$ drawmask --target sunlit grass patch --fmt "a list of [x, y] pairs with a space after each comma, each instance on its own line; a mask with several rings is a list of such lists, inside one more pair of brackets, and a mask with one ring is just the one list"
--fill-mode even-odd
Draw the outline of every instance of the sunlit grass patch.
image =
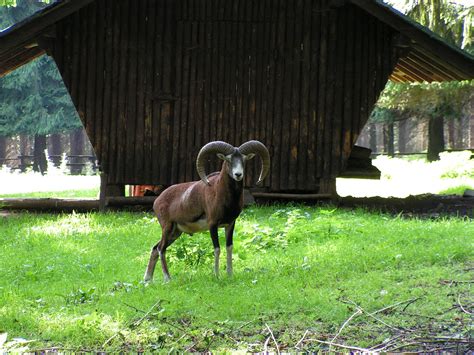
[[469, 151], [445, 153], [440, 154], [441, 160], [430, 163], [423, 159], [416, 159], [408, 157], [398, 158], [392, 158], [385, 156], [379, 156], [373, 160], [373, 164], [380, 170], [382, 175], [380, 180], [344, 179], [337, 179], [337, 193], [342, 196], [366, 197], [370, 196], [393, 197], [406, 197], [410, 195], [418, 195], [427, 193], [438, 194], [459, 186], [465, 186], [474, 189], [474, 159], [470, 159], [472, 153]]
[[[212, 276], [212, 244], [208, 235], [204, 233], [181, 237], [167, 250], [172, 282], [163, 285], [159, 262], [155, 274], [156, 282], [147, 285], [141, 282], [151, 247], [159, 240], [161, 231], [154, 217], [146, 213], [100, 213], [52, 215], [20, 214], [1, 219], [0, 230], [0, 334], [7, 332], [9, 340], [17, 337], [35, 341], [27, 345], [31, 350], [56, 346], [65, 349], [108, 351], [131, 350], [174, 350], [219, 351], [228, 350], [263, 351], [268, 334], [267, 325], [273, 330], [282, 348], [288, 351], [296, 351], [295, 345], [305, 332], [323, 340], [330, 340], [355, 309], [345, 302], [349, 300], [372, 312], [398, 302], [418, 299], [404, 310], [419, 316], [409, 315], [398, 308], [379, 316], [392, 325], [427, 330], [434, 321], [421, 317], [436, 315], [439, 327], [438, 333], [465, 335], [468, 315], [455, 307], [458, 298], [465, 303], [469, 283], [447, 284], [443, 280], [472, 281], [468, 263], [473, 259], [474, 228], [472, 223], [459, 218], [428, 220], [394, 218], [361, 210], [347, 211], [334, 208], [316, 208], [283, 205], [272, 207], [253, 207], [246, 210], [237, 222], [234, 251], [234, 278]], [[391, 335], [393, 330], [360, 315], [340, 336], [339, 340], [347, 344], [369, 346]], [[302, 350], [328, 349], [320, 344], [303, 341]], [[221, 261], [224, 268], [225, 251]]]

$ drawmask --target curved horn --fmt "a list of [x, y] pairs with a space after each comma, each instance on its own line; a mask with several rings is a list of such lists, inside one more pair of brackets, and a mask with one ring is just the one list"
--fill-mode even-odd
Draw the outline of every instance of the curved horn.
[[205, 162], [208, 156], [212, 154], [223, 153], [221, 154], [227, 155], [231, 154], [236, 150], [233, 146], [225, 142], [221, 141], [214, 141], [208, 143], [202, 147], [198, 154], [196, 161], [196, 168], [199, 175], [202, 181], [209, 185], [210, 184], [205, 171]]
[[270, 156], [268, 150], [264, 144], [256, 140], [252, 140], [242, 144], [239, 148], [240, 153], [246, 155], [252, 153], [257, 153], [260, 157], [262, 162], [262, 166], [259, 178], [256, 184], [261, 184], [262, 182], [268, 174], [270, 169]]

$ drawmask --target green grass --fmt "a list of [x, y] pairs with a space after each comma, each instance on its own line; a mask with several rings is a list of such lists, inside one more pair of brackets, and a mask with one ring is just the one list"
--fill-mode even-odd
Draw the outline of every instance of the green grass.
[[439, 192], [440, 195], [458, 195], [462, 196], [466, 190], [471, 189], [471, 190], [474, 189], [474, 185], [464, 185], [466, 184], [462, 185], [456, 186], [451, 187]]
[[91, 188], [93, 189], [71, 190], [57, 191], [53, 191], [47, 192], [49, 191], [34, 192], [22, 193], [0, 194], [0, 198], [97, 198], [99, 193], [99, 188]]
[[[430, 334], [465, 337], [469, 324], [468, 315], [455, 306], [458, 301], [469, 307], [469, 282], [453, 283], [444, 280], [466, 281], [471, 279], [474, 235], [474, 224], [467, 220], [452, 218], [435, 220], [401, 219], [369, 212], [295, 206], [248, 208], [237, 222], [234, 250], [234, 278], [228, 278], [223, 269], [220, 280], [212, 275], [212, 244], [207, 234], [184, 235], [169, 248], [168, 259], [172, 281], [163, 285], [158, 262], [154, 284], [144, 285], [141, 281], [152, 245], [159, 240], [160, 227], [151, 215], [126, 213], [52, 215], [16, 214], [0, 218], [0, 333], [8, 333], [7, 345], [11, 348], [23, 343], [11, 340], [17, 337], [33, 341], [23, 345], [31, 350], [58, 347], [62, 349], [106, 351], [132, 350], [263, 351], [271, 329], [282, 351], [296, 351], [295, 346], [307, 331], [299, 349], [314, 351], [328, 347], [309, 339], [331, 340], [356, 309], [350, 302], [354, 302], [368, 312], [411, 299], [416, 300], [377, 314], [378, 318], [393, 327], [403, 327], [415, 330], [414, 334]], [[364, 347], [373, 346], [396, 334], [395, 330], [364, 314], [353, 318], [337, 337], [336, 343]], [[274, 350], [274, 342], [270, 339], [266, 346]], [[221, 256], [221, 265], [225, 264], [225, 250]]]

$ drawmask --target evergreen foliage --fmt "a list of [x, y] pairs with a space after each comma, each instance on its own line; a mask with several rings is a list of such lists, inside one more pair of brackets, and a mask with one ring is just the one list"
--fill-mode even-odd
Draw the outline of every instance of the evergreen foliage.
[[[61, 132], [67, 132], [82, 126], [79, 118], [61, 78], [58, 70], [53, 60], [47, 56], [43, 56], [0, 78], [0, 136], [13, 136], [18, 134], [43, 135]], [[0, 28], [6, 28], [21, 20], [46, 6], [45, 2], [26, 0], [18, 0], [15, 7], [0, 7]]]

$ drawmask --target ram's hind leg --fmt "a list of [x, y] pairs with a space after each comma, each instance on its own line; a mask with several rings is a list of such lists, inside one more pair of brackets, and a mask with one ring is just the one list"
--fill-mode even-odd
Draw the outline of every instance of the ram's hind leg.
[[171, 226], [167, 226], [162, 228], [162, 237], [160, 241], [152, 248], [150, 257], [148, 265], [146, 271], [144, 279], [146, 281], [150, 281], [153, 279], [153, 275], [154, 271], [158, 258], [160, 258], [161, 262], [162, 269], [165, 281], [169, 281], [170, 277], [166, 261], [166, 256], [165, 256], [167, 247], [173, 243], [181, 234], [174, 222]]

